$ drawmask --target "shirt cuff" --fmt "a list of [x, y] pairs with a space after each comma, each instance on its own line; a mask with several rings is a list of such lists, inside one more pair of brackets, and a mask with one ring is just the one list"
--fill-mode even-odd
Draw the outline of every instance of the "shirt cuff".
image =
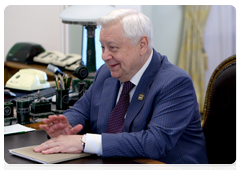
[[87, 133], [86, 136], [86, 140], [85, 145], [84, 152], [88, 153], [97, 154], [98, 156], [102, 155], [102, 135], [98, 134], [91, 134]]

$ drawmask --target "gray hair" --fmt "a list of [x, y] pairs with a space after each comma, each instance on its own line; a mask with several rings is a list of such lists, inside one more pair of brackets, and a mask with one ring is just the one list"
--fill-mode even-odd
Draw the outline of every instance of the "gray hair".
[[153, 33], [151, 20], [148, 17], [141, 13], [135, 10], [131, 9], [116, 9], [109, 13], [109, 14], [98, 19], [97, 24], [98, 26], [102, 26], [103, 27], [116, 22], [120, 21], [121, 25], [123, 26], [124, 34], [125, 32], [125, 37], [130, 39], [135, 44], [137, 44], [142, 37], [143, 35], [147, 36], [149, 41], [149, 45], [148, 48], [151, 49], [153, 48]]

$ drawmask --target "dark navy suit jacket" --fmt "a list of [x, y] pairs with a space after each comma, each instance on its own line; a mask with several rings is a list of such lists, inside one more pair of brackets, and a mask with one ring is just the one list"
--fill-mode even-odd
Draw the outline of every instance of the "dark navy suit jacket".
[[[195, 92], [191, 78], [186, 72], [172, 64], [168, 61], [166, 56], [162, 56], [153, 49], [153, 56], [151, 62], [142, 76], [137, 86], [128, 109], [126, 118], [124, 124], [123, 133], [113, 134], [109, 134], [105, 133], [106, 128], [109, 116], [115, 105], [120, 83], [118, 79], [112, 77], [107, 66], [103, 65], [96, 74], [94, 82], [82, 97], [75, 104], [71, 109], [67, 110], [64, 114], [67, 118], [72, 126], [79, 124], [83, 124], [84, 130], [80, 133], [91, 133], [102, 134], [102, 145], [103, 157], [112, 157], [116, 156], [125, 157], [147, 157], [167, 163], [182, 164], [193, 163], [208, 163], [206, 152], [205, 139], [201, 126], [197, 102]], [[137, 100], [140, 94], [144, 95], [143, 100]]]

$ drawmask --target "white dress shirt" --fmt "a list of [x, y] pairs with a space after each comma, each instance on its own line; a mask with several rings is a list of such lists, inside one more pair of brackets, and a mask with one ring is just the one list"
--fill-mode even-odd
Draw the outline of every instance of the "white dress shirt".
[[[87, 133], [86, 136], [86, 141], [85, 145], [84, 152], [89, 153], [96, 154], [100, 156], [101, 154], [102, 156], [102, 135], [100, 134], [93, 134]], [[131, 100], [133, 95], [140, 80], [140, 79], [148, 66], [152, 58], [153, 53], [153, 49], [148, 59], [141, 69], [134, 75], [130, 81], [135, 85], [132, 90], [131, 90], [129, 94], [130, 96], [130, 102]], [[121, 86], [120, 86], [116, 102], [117, 103], [120, 97], [120, 96], [124, 83], [121, 83]], [[125, 116], [126, 118], [126, 115]]]

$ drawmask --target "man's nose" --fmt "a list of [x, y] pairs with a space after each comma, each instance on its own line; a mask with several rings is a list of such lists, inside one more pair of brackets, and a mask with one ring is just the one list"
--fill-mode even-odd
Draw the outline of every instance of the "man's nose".
[[106, 62], [108, 60], [112, 59], [113, 58], [111, 54], [112, 53], [109, 53], [106, 49], [102, 54], [102, 59]]

